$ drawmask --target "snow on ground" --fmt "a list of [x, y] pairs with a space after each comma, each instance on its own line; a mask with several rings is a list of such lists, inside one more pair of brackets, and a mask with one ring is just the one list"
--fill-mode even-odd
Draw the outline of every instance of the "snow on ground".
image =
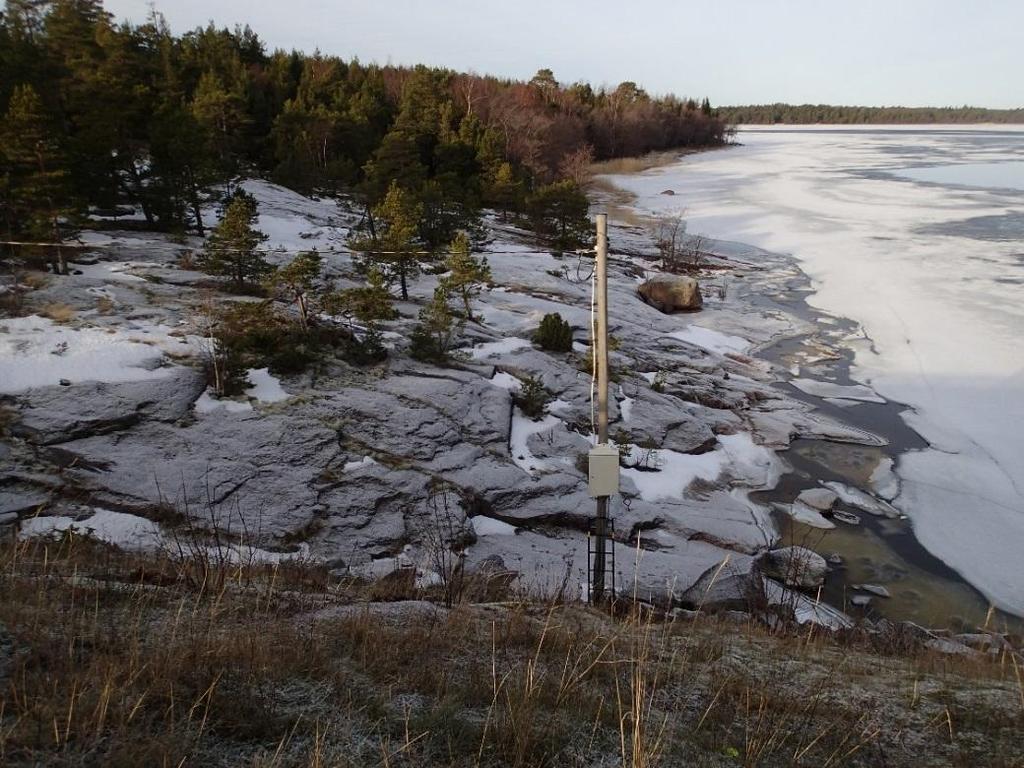
[[529, 449], [527, 443], [530, 436], [561, 426], [562, 422], [556, 416], [549, 414], [539, 421], [534, 421], [525, 416], [517, 406], [514, 410], [511, 428], [510, 446], [511, 456], [515, 464], [530, 474], [534, 475], [544, 470], [553, 468], [551, 462], [535, 457]]
[[64, 516], [40, 516], [21, 520], [18, 536], [23, 539], [44, 538], [63, 534], [69, 530], [116, 546], [129, 551], [152, 551], [161, 549], [171, 553], [177, 553], [179, 543], [190, 553], [199, 549], [206, 552], [214, 561], [248, 565], [265, 564], [275, 564], [294, 559], [306, 559], [310, 556], [308, 546], [301, 544], [297, 552], [273, 552], [242, 543], [228, 543], [216, 545], [208, 545], [199, 540], [180, 542], [171, 534], [165, 533], [158, 524], [148, 519], [134, 515], [96, 508], [91, 516], [80, 520]]
[[246, 179], [241, 186], [256, 198], [258, 205], [258, 229], [269, 237], [262, 247], [273, 250], [302, 251], [316, 249], [345, 249], [350, 230], [351, 217], [345, 216], [335, 200], [331, 198], [316, 200], [263, 180]]
[[82, 264], [73, 262], [69, 263], [69, 269], [81, 273], [72, 276], [109, 281], [134, 282], [146, 282], [144, 278], [129, 272], [134, 268], [151, 268], [155, 265], [150, 263], [125, 261], [121, 262], [101, 261], [95, 264]]
[[516, 532], [516, 527], [503, 521], [481, 515], [471, 518], [472, 527], [477, 536], [514, 535]]
[[[613, 182], [636, 195], [636, 207], [646, 212], [686, 206], [689, 230], [796, 256], [817, 290], [807, 301], [831, 314], [859, 321], [871, 341], [855, 340], [854, 380], [869, 381], [879, 396], [912, 406], [903, 418], [938, 450], [912, 451], [899, 459], [900, 493], [894, 503], [912, 518], [917, 538], [999, 606], [1024, 615], [1024, 572], [1017, 566], [1024, 547], [1024, 445], [1024, 367], [1024, 263], [1020, 258], [1019, 222], [1024, 214], [1024, 197], [1010, 189], [1004, 174], [1020, 173], [1024, 133], [979, 127], [955, 132], [916, 127], [896, 132], [887, 129], [742, 130], [742, 147], [685, 158], [683, 162], [637, 175], [613, 177]], [[917, 173], [928, 185], [893, 176], [927, 164], [944, 169]], [[991, 163], [1004, 165], [999, 182], [991, 181]], [[985, 179], [963, 164], [987, 164]]]
[[19, 536], [24, 539], [50, 536], [63, 533], [70, 530], [122, 548], [132, 550], [149, 549], [158, 545], [161, 540], [161, 531], [159, 525], [148, 519], [129, 514], [102, 509], [96, 509], [93, 515], [80, 521], [64, 516], [36, 517], [23, 520], [20, 527]]
[[[754, 443], [749, 433], [740, 432], [733, 435], [721, 435], [715, 450], [700, 454], [685, 454], [665, 449], [657, 449], [648, 465], [659, 467], [657, 472], [633, 467], [621, 469], [622, 476], [630, 478], [636, 486], [641, 498], [647, 501], [680, 498], [694, 480], [714, 481], [726, 472], [739, 483], [751, 487], [768, 487], [776, 482], [781, 470], [774, 452]], [[634, 461], [645, 454], [645, 449], [631, 445], [631, 456]]]
[[729, 353], [744, 354], [751, 346], [749, 341], [741, 337], [726, 334], [697, 325], [691, 325], [684, 329], [667, 335], [722, 355]]
[[343, 465], [343, 472], [351, 472], [363, 468], [379, 464], [372, 456], [367, 455], [360, 459], [347, 462]]
[[885, 399], [880, 397], [869, 387], [861, 384], [851, 385], [841, 385], [829, 382], [804, 378], [797, 378], [790, 381], [793, 386], [807, 394], [825, 398], [837, 398], [841, 400], [880, 403], [885, 403]]
[[488, 381], [494, 386], [513, 392], [519, 391], [521, 384], [519, 379], [511, 374], [503, 371], [498, 371]]
[[210, 414], [219, 412], [232, 413], [246, 413], [254, 410], [250, 402], [216, 397], [211, 388], [207, 388], [194, 403], [195, 412], [201, 414]]
[[279, 380], [270, 374], [268, 368], [248, 369], [247, 377], [251, 386], [245, 390], [245, 395], [262, 403], [273, 403], [285, 401], [291, 397], [282, 387]]
[[515, 337], [507, 337], [497, 341], [478, 344], [470, 350], [470, 356], [475, 360], [483, 360], [487, 358], [504, 356], [512, 353], [519, 349], [528, 348], [532, 346], [528, 340]]
[[32, 316], [0, 320], [0, 393], [14, 393], [35, 387], [58, 385], [62, 379], [72, 382], [95, 381], [115, 383], [163, 378], [169, 374], [163, 352], [158, 348], [135, 340], [139, 335], [110, 329], [76, 328], [58, 324], [46, 318]]

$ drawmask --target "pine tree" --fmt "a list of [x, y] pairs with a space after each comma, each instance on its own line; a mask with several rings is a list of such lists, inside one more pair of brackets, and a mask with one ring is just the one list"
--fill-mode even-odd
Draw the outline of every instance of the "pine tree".
[[410, 335], [410, 354], [416, 359], [441, 364], [446, 361], [457, 333], [458, 325], [449, 308], [449, 293], [443, 285], [439, 285], [435, 290], [433, 298], [419, 313], [419, 322]]
[[367, 279], [367, 285], [355, 288], [346, 289], [328, 297], [325, 309], [331, 314], [348, 314], [368, 327], [379, 321], [396, 319], [397, 314], [392, 305], [391, 296], [384, 275], [376, 268], [370, 269]]
[[[68, 174], [61, 149], [55, 138], [58, 134], [33, 86], [24, 85], [14, 88], [7, 113], [0, 125], [0, 144], [2, 144], [8, 190], [7, 194], [11, 229], [17, 234], [34, 239], [58, 243], [62, 242], [61, 219], [73, 215], [74, 209], [68, 183]], [[67, 274], [67, 269], [61, 249], [57, 247], [53, 264], [55, 273]]]
[[473, 296], [478, 295], [483, 285], [491, 280], [491, 272], [486, 258], [477, 258], [472, 255], [470, 239], [465, 232], [460, 232], [450, 246], [450, 253], [445, 263], [449, 273], [441, 282], [449, 293], [463, 300], [466, 320], [474, 322], [470, 301]]
[[417, 190], [427, 178], [427, 169], [422, 163], [419, 150], [414, 139], [403, 131], [395, 129], [391, 131], [383, 138], [372, 159], [364, 169], [365, 180], [362, 187], [369, 205], [373, 206], [382, 202], [391, 186], [395, 184], [407, 190]]
[[517, 210], [521, 207], [523, 198], [523, 185], [516, 177], [511, 164], [507, 162], [502, 162], [486, 189], [486, 201], [501, 212], [502, 221], [506, 221], [508, 212]]
[[245, 101], [243, 95], [227, 88], [216, 73], [207, 70], [200, 78], [191, 105], [192, 114], [205, 132], [208, 150], [216, 161], [218, 169], [223, 175], [231, 176], [237, 169], [244, 132], [250, 121], [245, 109]]
[[268, 236], [254, 228], [257, 217], [256, 208], [250, 197], [237, 194], [228, 205], [221, 219], [208, 238], [200, 264], [205, 271], [211, 274], [231, 277], [237, 290], [244, 290], [247, 281], [256, 283], [273, 269], [256, 249]]
[[322, 260], [317, 251], [313, 250], [299, 254], [287, 265], [275, 271], [270, 280], [271, 287], [277, 292], [286, 296], [295, 303], [299, 316], [300, 324], [303, 330], [308, 330], [309, 324], [309, 306], [308, 297], [321, 273], [322, 267]]
[[418, 240], [418, 229], [422, 214], [422, 205], [408, 192], [402, 189], [396, 182], [392, 182], [384, 199], [373, 211], [376, 221], [375, 234], [367, 238], [357, 238], [349, 244], [354, 250], [364, 252], [370, 261], [383, 266], [387, 277], [397, 276], [400, 283], [402, 299], [408, 300], [408, 279], [416, 275], [419, 267], [417, 253], [420, 247]]
[[585, 194], [575, 183], [567, 179], [541, 187], [528, 199], [527, 204], [536, 233], [551, 239], [555, 247], [569, 249], [576, 248], [589, 242], [591, 226], [587, 215], [589, 203]]

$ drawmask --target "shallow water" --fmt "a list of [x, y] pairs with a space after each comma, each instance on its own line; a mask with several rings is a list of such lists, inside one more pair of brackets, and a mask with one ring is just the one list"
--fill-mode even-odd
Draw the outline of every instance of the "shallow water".
[[[912, 519], [914, 535], [924, 548], [956, 571], [995, 604], [1024, 616], [1024, 396], [1024, 191], [1016, 181], [1024, 163], [1024, 128], [770, 129], [741, 132], [742, 147], [687, 158], [680, 163], [633, 176], [613, 177], [614, 183], [636, 194], [636, 207], [650, 214], [685, 209], [690, 230], [795, 256], [814, 283], [807, 302], [837, 318], [852, 318], [864, 333], [826, 339], [850, 350], [849, 380], [869, 385], [886, 399], [906, 406], [856, 406], [847, 410], [884, 428], [895, 420], [907, 438], [896, 441], [901, 492], [894, 503]], [[794, 362], [802, 377], [825, 380], [827, 365], [808, 356]], [[821, 408], [840, 408], [819, 399]]]

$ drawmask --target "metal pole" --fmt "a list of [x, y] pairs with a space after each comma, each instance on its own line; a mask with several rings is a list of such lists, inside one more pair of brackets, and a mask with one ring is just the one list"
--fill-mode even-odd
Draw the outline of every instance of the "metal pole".
[[[608, 443], [608, 359], [607, 276], [607, 214], [597, 214], [596, 219], [597, 238], [595, 266], [596, 282], [596, 337], [594, 341], [594, 350], [597, 373], [598, 433], [597, 438], [598, 444]], [[593, 602], [598, 603], [603, 602], [605, 587], [608, 496], [596, 498], [595, 545], [595, 559], [592, 588]]]

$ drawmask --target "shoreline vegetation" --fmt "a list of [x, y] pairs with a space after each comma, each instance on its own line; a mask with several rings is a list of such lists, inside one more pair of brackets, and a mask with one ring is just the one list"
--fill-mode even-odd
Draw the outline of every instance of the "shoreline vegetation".
[[718, 112], [730, 125], [813, 124], [842, 124], [846, 125], [865, 124], [921, 125], [932, 124], [1024, 124], [1024, 107], [1011, 109], [992, 109], [966, 106], [958, 107], [873, 107], [813, 104], [796, 105], [783, 103], [772, 104], [725, 106], [719, 108]]

